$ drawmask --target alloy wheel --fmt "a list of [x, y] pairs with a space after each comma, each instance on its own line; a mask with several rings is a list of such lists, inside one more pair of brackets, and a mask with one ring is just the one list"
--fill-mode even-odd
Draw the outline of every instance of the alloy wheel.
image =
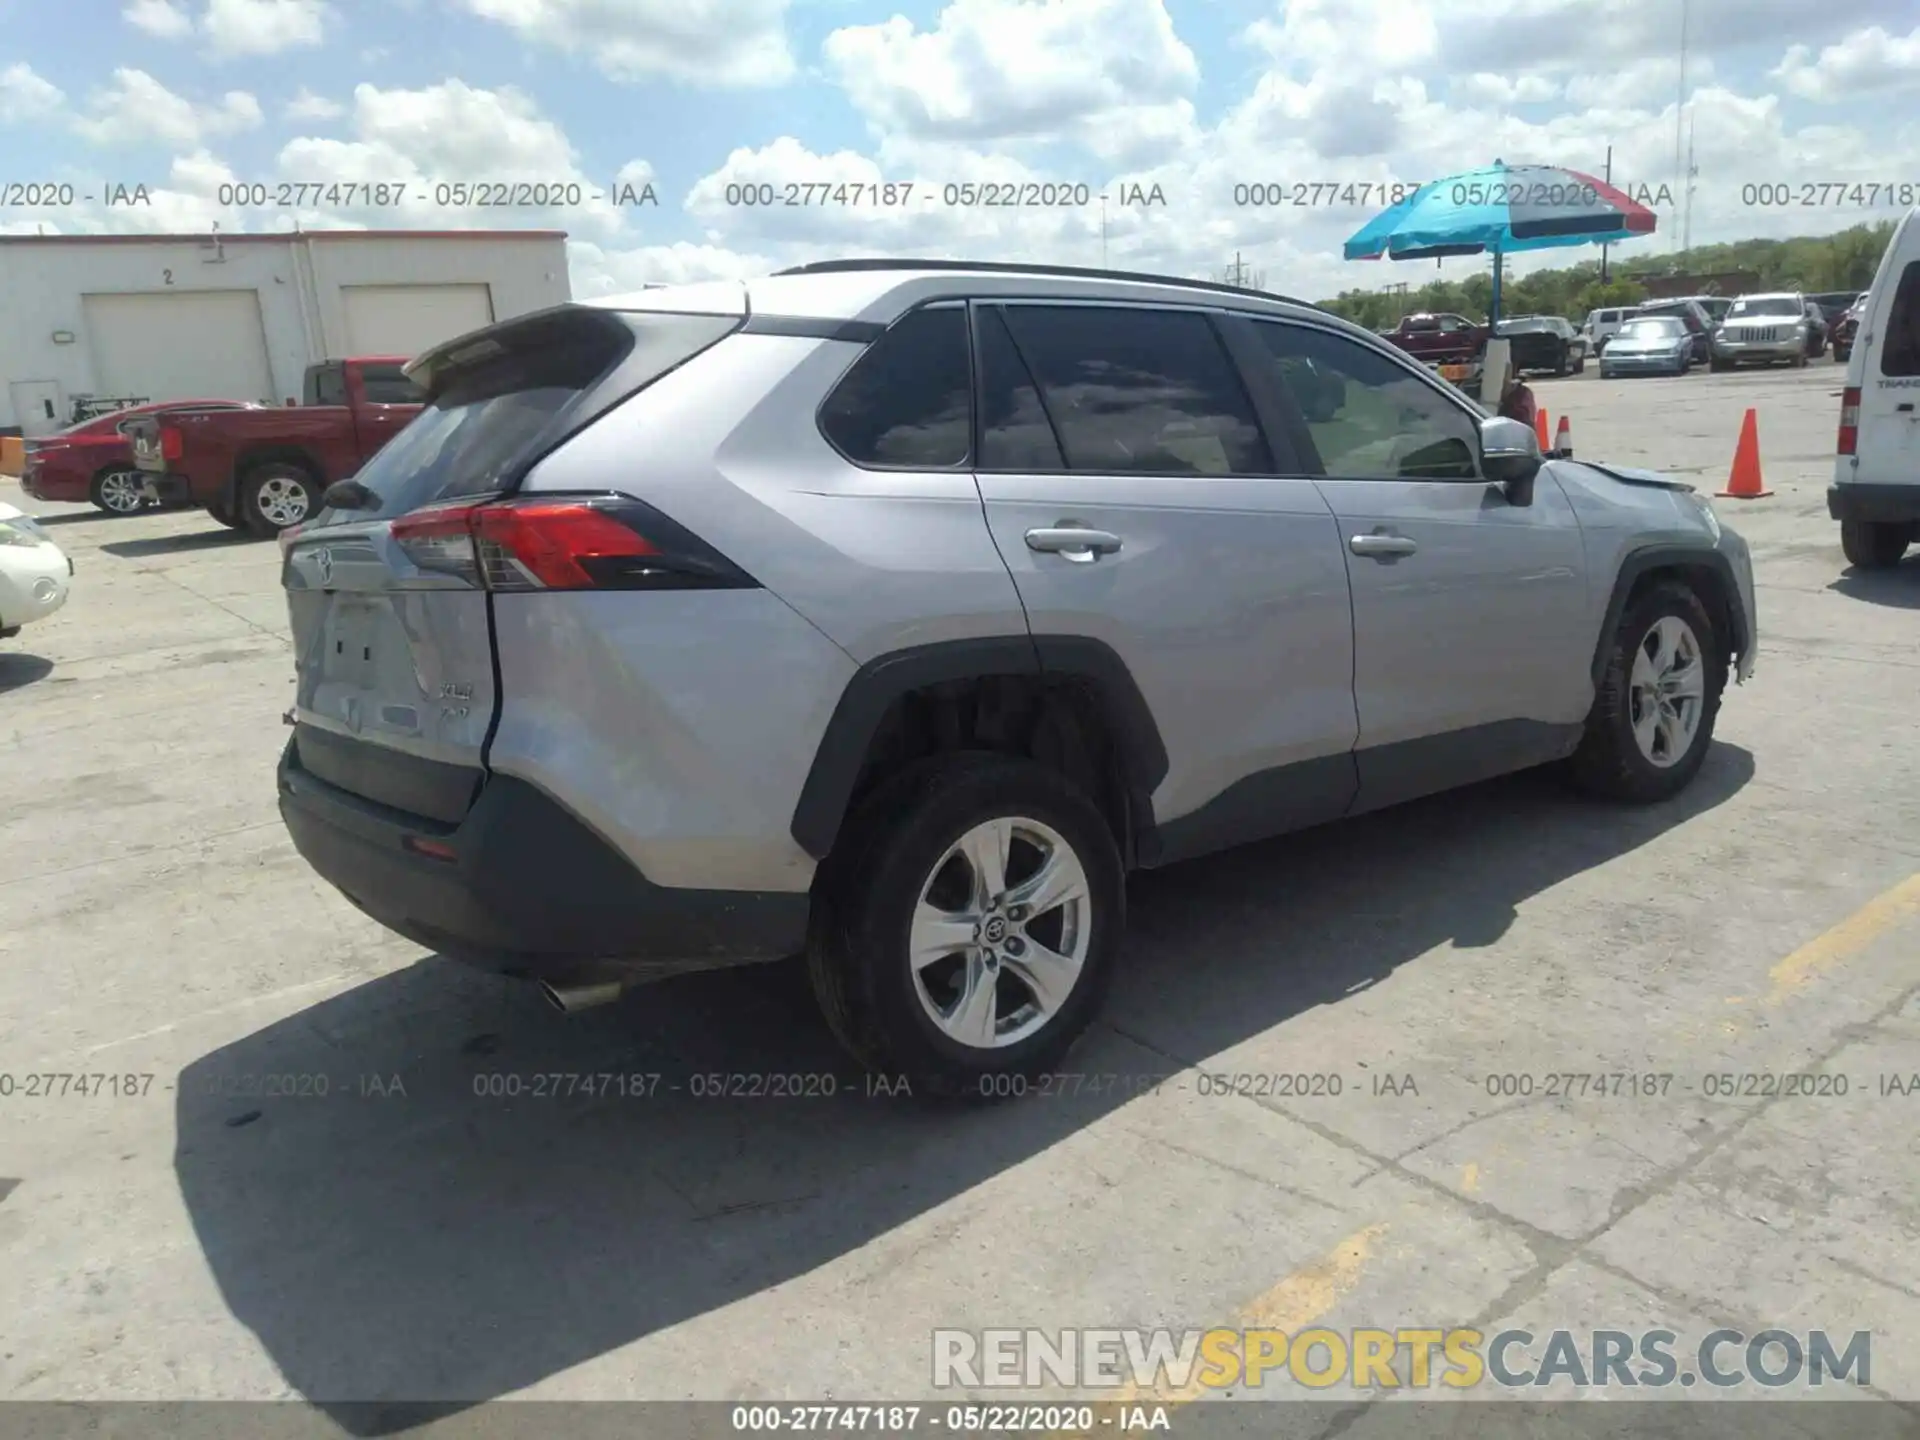
[[1690, 754], [1705, 707], [1705, 664], [1698, 638], [1688, 622], [1670, 614], [1656, 621], [1636, 648], [1630, 673], [1630, 724], [1637, 747], [1645, 759], [1662, 770], [1676, 765]]
[[102, 475], [98, 483], [99, 502], [103, 508], [116, 515], [132, 514], [144, 508], [147, 503], [138, 472], [131, 470], [115, 470]]
[[298, 524], [305, 519], [309, 508], [309, 497], [306, 487], [299, 482], [286, 476], [275, 475], [267, 478], [260, 485], [256, 503], [259, 513], [278, 529], [285, 529]]
[[1085, 967], [1092, 935], [1092, 893], [1085, 867], [1063, 835], [1041, 822], [1020, 817], [998, 817], [973, 826], [947, 850], [925, 881], [911, 921], [909, 944], [914, 989], [927, 1015], [947, 1038], [972, 1049], [997, 1049], [1020, 1042], [1044, 1028], [1067, 1002]]

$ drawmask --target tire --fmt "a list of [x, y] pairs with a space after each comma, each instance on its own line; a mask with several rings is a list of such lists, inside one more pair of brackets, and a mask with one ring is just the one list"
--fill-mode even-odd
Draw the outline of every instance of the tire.
[[1564, 377], [1572, 373], [1570, 347], [1562, 346], [1557, 353], [1556, 360], [1553, 372], [1556, 377]]
[[111, 467], [103, 470], [93, 478], [89, 488], [89, 499], [94, 506], [109, 515], [119, 517], [138, 513], [149, 507], [146, 498], [137, 488], [139, 482], [137, 470], [124, 467]]
[[1573, 373], [1577, 375], [1584, 373], [1587, 357], [1586, 352], [1583, 350], [1576, 360], [1573, 367]]
[[1805, 368], [1808, 363], [1808, 355], [1803, 351], [1794, 357], [1791, 362], [1792, 368]]
[[321, 488], [310, 472], [295, 464], [270, 462], [250, 469], [243, 478], [240, 489], [240, 510], [242, 522], [249, 532], [261, 538], [272, 538], [310, 517], [319, 507]]
[[1833, 357], [1836, 363], [1843, 364], [1849, 360], [1851, 352], [1850, 348], [1844, 348], [1836, 346], [1833, 352]]
[[1716, 358], [1709, 359], [1709, 367], [1710, 373], [1724, 373], [1732, 368], [1731, 365]]
[[[1575, 787], [1599, 799], [1646, 805], [1673, 797], [1690, 783], [1708, 752], [1727, 675], [1726, 642], [1716, 632], [1707, 609], [1691, 588], [1677, 581], [1657, 581], [1630, 600], [1611, 639], [1606, 666], [1580, 745], [1567, 765]], [[1649, 643], [1677, 639], [1688, 636], [1699, 693], [1693, 696], [1692, 727], [1687, 731], [1685, 705], [1674, 706], [1676, 726], [1684, 732], [1683, 741], [1654, 716], [1651, 730], [1636, 738], [1634, 717], [1647, 715], [1645, 682], [1661, 678], [1656, 664], [1636, 665]]]
[[1913, 537], [1913, 526], [1902, 522], [1841, 521], [1841, 539], [1843, 551], [1850, 565], [1857, 569], [1875, 570], [1892, 568], [1900, 563]]
[[[965, 753], [925, 762], [884, 783], [851, 817], [815, 884], [807, 963], [815, 995], [836, 1038], [856, 1060], [873, 1072], [906, 1078], [914, 1093], [946, 1099], [990, 1099], [1022, 1094], [1029, 1079], [1054, 1069], [1097, 1012], [1112, 979], [1126, 917], [1123, 869], [1111, 830], [1093, 802], [1059, 773], [1031, 761]], [[1026, 985], [1009, 946], [993, 985], [998, 1021], [1034, 1025], [1025, 1037], [993, 1045], [962, 1044], [934, 1014], [945, 1001], [958, 1026], [964, 975], [982, 977], [980, 948], [967, 943], [916, 971], [910, 961], [913, 918], [925, 895], [945, 909], [962, 908], [970, 868], [956, 847], [979, 826], [1010, 820], [1029, 833], [1047, 830], [1079, 864], [1081, 898], [1070, 930], [1066, 905], [1037, 917], [1039, 942], [1012, 929], [1010, 943], [1025, 941], [1029, 960], [1042, 942], [1082, 952], [1077, 974], [1051, 1014], [1024, 1014], [1037, 993]], [[1006, 850], [1018, 862], [1036, 853], [1022, 842]], [[1084, 944], [1068, 947], [1074, 929], [1084, 936]]]
[[223, 525], [231, 529], [242, 530], [246, 529], [246, 521], [228, 509], [221, 500], [215, 499], [206, 507], [207, 513]]

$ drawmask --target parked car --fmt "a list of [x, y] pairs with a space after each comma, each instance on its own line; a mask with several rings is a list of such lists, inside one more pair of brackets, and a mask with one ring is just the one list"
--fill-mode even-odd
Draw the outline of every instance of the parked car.
[[354, 496], [280, 538], [298, 684], [278, 779], [280, 809], [299, 853], [372, 918], [444, 955], [536, 978], [565, 1010], [663, 973], [784, 957], [801, 949], [831, 1029], [860, 1062], [925, 1090], [978, 1097], [1053, 1068], [1102, 1003], [1126, 927], [1124, 874], [1550, 761], [1598, 795], [1644, 803], [1681, 792], [1704, 760], [1726, 678], [1752, 672], [1754, 602], [1749, 550], [1691, 487], [1644, 470], [1542, 458], [1529, 427], [1487, 413], [1394, 346], [1307, 303], [1205, 282], [1037, 266], [874, 260], [819, 263], [750, 281], [653, 290], [508, 321], [415, 361], [428, 409], [360, 472]]
[[1456, 314], [1434, 314], [1422, 313], [1403, 317], [1397, 326], [1385, 336], [1389, 343], [1423, 361], [1431, 363], [1463, 363], [1479, 358], [1491, 333], [1487, 327]]
[[1675, 314], [1632, 318], [1615, 335], [1599, 361], [1601, 378], [1605, 380], [1636, 374], [1686, 375], [1691, 367], [1692, 337], [1682, 318]]
[[25, 624], [41, 619], [60, 609], [66, 601], [70, 579], [74, 572], [73, 563], [37, 521], [11, 504], [0, 502], [0, 639], [15, 637]]
[[1780, 293], [1738, 296], [1727, 317], [1713, 336], [1712, 371], [1726, 371], [1744, 364], [1786, 363], [1803, 367], [1808, 361], [1810, 344], [1807, 302], [1798, 293]]
[[1822, 358], [1827, 350], [1829, 333], [1829, 326], [1819, 306], [1808, 300], [1805, 309], [1805, 317], [1807, 322], [1806, 353], [1809, 360]]
[[26, 438], [21, 488], [35, 499], [50, 502], [89, 502], [110, 515], [124, 515], [138, 512], [153, 503], [144, 492], [144, 478], [135, 465], [123, 424], [133, 417], [177, 410], [219, 410], [260, 408], [256, 403], [226, 400], [187, 400], [168, 402], [152, 402], [95, 417], [70, 426], [50, 436]]
[[1592, 310], [1588, 314], [1581, 328], [1589, 340], [1591, 352], [1596, 357], [1602, 353], [1606, 346], [1633, 312], [1634, 307], [1609, 307]]
[[1836, 362], [1844, 364], [1849, 360], [1862, 318], [1870, 298], [1868, 294], [1860, 294], [1834, 327], [1832, 338], [1833, 352]]
[[1708, 363], [1711, 353], [1711, 338], [1716, 326], [1710, 315], [1698, 300], [1683, 297], [1650, 302], [1637, 308], [1634, 312], [1635, 316], [1677, 318], [1684, 324], [1690, 336], [1689, 364]]
[[1498, 322], [1494, 328], [1495, 336], [1509, 340], [1512, 361], [1517, 371], [1547, 371], [1557, 376], [1584, 372], [1587, 350], [1587, 338], [1562, 316], [1522, 316]]
[[220, 412], [192, 411], [140, 417], [124, 422], [135, 462], [146, 478], [145, 494], [162, 503], [189, 503], [206, 510], [223, 524], [268, 537], [300, 523], [317, 511], [320, 497], [332, 482], [350, 477], [418, 414], [422, 392], [404, 373], [405, 357], [359, 357], [308, 367], [302, 405]]
[[1842, 548], [1849, 564], [1868, 570], [1897, 566], [1911, 543], [1920, 538], [1920, 371], [1920, 209], [1914, 209], [1899, 223], [1881, 260], [1860, 315], [1858, 344], [1851, 349], [1843, 392], [1834, 481], [1828, 492], [1829, 516], [1840, 522]]
[[1806, 294], [1807, 301], [1817, 307], [1825, 324], [1830, 332], [1858, 298], [1860, 292], [1851, 290]]

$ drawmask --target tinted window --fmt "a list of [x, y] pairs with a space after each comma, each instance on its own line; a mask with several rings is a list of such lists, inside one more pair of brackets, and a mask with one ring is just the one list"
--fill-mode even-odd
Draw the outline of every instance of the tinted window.
[[423, 391], [405, 376], [403, 369], [398, 365], [370, 365], [362, 367], [361, 375], [366, 401], [372, 404], [422, 404], [425, 398]]
[[841, 452], [856, 463], [913, 468], [948, 468], [964, 464], [968, 458], [971, 421], [970, 361], [964, 308], [951, 307], [911, 312], [868, 347], [831, 394], [820, 412], [823, 432]]
[[348, 403], [343, 367], [336, 364], [313, 367], [307, 372], [305, 388], [304, 405], [344, 406]]
[[1012, 306], [1004, 311], [1007, 324], [1036, 381], [1071, 470], [1098, 472], [1223, 475], [1272, 474], [1272, 460], [1245, 390], [1208, 318], [1198, 313], [1121, 308]]
[[1680, 320], [1667, 318], [1648, 318], [1628, 321], [1621, 327], [1620, 338], [1647, 339], [1677, 338], [1686, 331]]
[[1909, 377], [1920, 375], [1920, 261], [1913, 261], [1905, 266], [1890, 308], [1880, 360], [1881, 374], [1888, 377]]
[[1743, 298], [1735, 301], [1729, 311], [1730, 318], [1742, 318], [1756, 316], [1770, 316], [1793, 317], [1804, 313], [1804, 305], [1791, 297], [1774, 298]]
[[982, 306], [977, 313], [977, 339], [980, 347], [982, 428], [980, 465], [983, 469], [1052, 471], [1066, 468], [1062, 450], [1029, 371], [1014, 344], [999, 309]]
[[1477, 479], [1478, 424], [1476, 418], [1399, 364], [1341, 335], [1278, 322], [1255, 322], [1258, 331], [1277, 364], [1281, 378], [1304, 417], [1327, 476], [1343, 478]]

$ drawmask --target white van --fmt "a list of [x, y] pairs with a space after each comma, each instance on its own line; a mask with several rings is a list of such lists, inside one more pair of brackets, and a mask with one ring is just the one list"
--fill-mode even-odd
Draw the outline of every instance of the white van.
[[1829, 515], [1840, 522], [1843, 551], [1851, 565], [1867, 570], [1896, 566], [1920, 532], [1920, 207], [1901, 220], [1875, 275], [1848, 365], [1840, 421], [1834, 482], [1828, 491]]
[[1635, 312], [1635, 306], [1596, 309], [1589, 312], [1581, 328], [1587, 337], [1589, 350], [1596, 356], [1605, 348], [1605, 344]]

